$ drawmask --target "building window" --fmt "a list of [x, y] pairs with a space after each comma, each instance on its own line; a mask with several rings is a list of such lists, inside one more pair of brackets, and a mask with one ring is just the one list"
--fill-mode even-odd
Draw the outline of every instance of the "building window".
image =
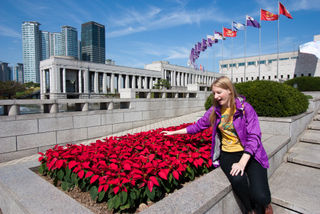
[[288, 57], [286, 58], [281, 58], [278, 60], [288, 60], [290, 58]]
[[305, 76], [303, 75], [305, 74], [301, 74], [301, 77]]
[[251, 81], [252, 80], [255, 78], [251, 77]]
[[311, 76], [311, 73], [308, 73], [308, 76]]
[[283, 77], [283, 75], [281, 75], [281, 80]]
[[298, 75], [294, 74], [294, 78], [298, 77], [296, 76]]
[[229, 64], [229, 67], [236, 67], [236, 63], [232, 63], [234, 64]]
[[268, 60], [268, 64], [272, 63], [273, 61], [277, 61], [277, 59], [270, 59], [272, 60]]
[[255, 65], [255, 61], [250, 61], [252, 62], [248, 62], [248, 66], [251, 65]]
[[271, 80], [271, 76], [268, 76], [268, 79]]
[[265, 78], [263, 75], [262, 79], [264, 80]]
[[266, 60], [261, 60], [257, 62], [259, 63], [257, 64], [266, 64]]
[[259, 76], [258, 75], [257, 80], [259, 80]]
[[248, 77], [246, 77], [247, 82], [248, 81]]
[[290, 75], [287, 75], [287, 78], [290, 79]]
[[291, 59], [298, 59], [298, 56], [294, 57], [291, 57]]
[[222, 65], [221, 64], [221, 68], [227, 68], [228, 65], [226, 64]]
[[277, 75], [275, 75], [274, 78], [277, 79]]
[[238, 78], [236, 78], [236, 82], [238, 82]]
[[242, 63], [238, 63], [239, 68], [241, 66], [245, 66], [245, 63], [243, 61]]

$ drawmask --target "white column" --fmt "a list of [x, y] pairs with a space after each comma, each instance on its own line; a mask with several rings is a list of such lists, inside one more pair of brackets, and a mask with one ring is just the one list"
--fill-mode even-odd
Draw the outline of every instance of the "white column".
[[149, 89], [152, 89], [153, 85], [153, 79], [154, 78], [150, 77], [149, 85]]
[[147, 87], [148, 83], [147, 85], [148, 81], [146, 80], [148, 80], [146, 76], [144, 78], [144, 89], [147, 89]]
[[135, 89], [136, 87], [136, 83], [135, 79], [136, 79], [134, 75], [132, 77], [131, 86], [132, 84], [132, 89]]
[[141, 89], [142, 88], [141, 84], [142, 80], [142, 77], [140, 75], [138, 78], [138, 89]]
[[125, 87], [126, 89], [129, 88], [129, 75], [125, 75]]
[[173, 70], [170, 71], [171, 77], [171, 86], [175, 86], [174, 75], [174, 74]]
[[62, 81], [63, 89], [63, 93], [66, 93], [66, 68], [63, 68], [62, 75]]
[[95, 72], [94, 75], [94, 93], [99, 93], [99, 87], [98, 89], [99, 86], [98, 81], [98, 77], [99, 73], [97, 72]]
[[110, 82], [111, 80], [110, 87], [111, 93], [115, 93], [115, 84], [114, 86], [115, 81], [115, 77], [114, 73], [111, 73], [111, 77]]
[[78, 73], [78, 83], [79, 87], [78, 92], [81, 93], [82, 93], [82, 70], [79, 70]]
[[102, 85], [103, 89], [103, 93], [107, 93], [107, 73], [104, 72], [103, 75], [103, 84]]
[[85, 68], [84, 75], [84, 93], [89, 93], [89, 83], [88, 85], [89, 81], [89, 69], [87, 68]]
[[[123, 87], [121, 85], [122, 83], [122, 76], [120, 73], [118, 76], [118, 90], [119, 90]], [[119, 92], [120, 91], [118, 91], [118, 92]]]
[[180, 72], [178, 70], [177, 72], [177, 86], [181, 86], [180, 76]]
[[41, 73], [42, 76], [41, 77], [42, 82], [41, 85], [42, 89], [42, 93], [46, 93], [46, 70], [42, 70]]

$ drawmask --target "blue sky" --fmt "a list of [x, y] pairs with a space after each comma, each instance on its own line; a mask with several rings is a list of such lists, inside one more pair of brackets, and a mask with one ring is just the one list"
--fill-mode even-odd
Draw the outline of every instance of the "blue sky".
[[[7, 62], [12, 66], [19, 62], [23, 62], [22, 49], [21, 25], [23, 21], [36, 21], [41, 23], [40, 30], [54, 32], [61, 32], [61, 26], [68, 25], [78, 29], [78, 39], [81, 40], [81, 24], [92, 20], [106, 26], [106, 57], [115, 61], [117, 65], [141, 68], [155, 61], [163, 60], [175, 65], [186, 66], [191, 48], [208, 35], [212, 35], [214, 30], [221, 31], [223, 27], [231, 28], [231, 21], [244, 23], [246, 14], [259, 21], [260, 17], [259, 8], [278, 14], [278, 0], [253, 0], [249, 1], [229, 0], [163, 0], [159, 1], [143, 0], [64, 0], [2, 0], [0, 10], [0, 61]], [[280, 20], [279, 42], [280, 52], [285, 52], [297, 50], [299, 45], [313, 40], [313, 36], [320, 34], [320, 0], [282, 0], [281, 3], [285, 6], [292, 16], [293, 20], [281, 15]], [[277, 53], [277, 37], [278, 21], [262, 21], [261, 36], [261, 54], [268, 54]], [[201, 53], [198, 63], [203, 65], [206, 70], [218, 72], [218, 64], [222, 57], [222, 44], [220, 39], [218, 44]], [[251, 27], [247, 28], [247, 47], [246, 56], [259, 55], [259, 29]], [[237, 37], [233, 39], [233, 58], [244, 57], [245, 32], [239, 31]], [[231, 59], [232, 38], [227, 38], [223, 43], [223, 59]]]

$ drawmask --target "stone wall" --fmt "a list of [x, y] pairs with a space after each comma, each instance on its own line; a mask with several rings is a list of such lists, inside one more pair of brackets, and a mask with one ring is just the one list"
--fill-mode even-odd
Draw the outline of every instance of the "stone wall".
[[[99, 101], [105, 104], [105, 110], [98, 110], [90, 111], [88, 107], [89, 100], [62, 100], [50, 101], [46, 100], [42, 101], [37, 100], [5, 101], [0, 101], [0, 106], [11, 108], [20, 104], [31, 104], [35, 103], [53, 106], [58, 106], [62, 103], [72, 102], [79, 105], [80, 111], [56, 113], [49, 113], [7, 116], [5, 115], [0, 117], [0, 162], [4, 162], [19, 158], [36, 154], [47, 150], [57, 144], [62, 145], [69, 143], [77, 143], [92, 139], [98, 138], [142, 126], [179, 116], [199, 111], [204, 110], [204, 103], [206, 98], [210, 92], [202, 91], [198, 91], [195, 98], [169, 98], [147, 99], [100, 99]], [[115, 110], [112, 106], [120, 103], [120, 108]], [[121, 108], [121, 103], [125, 108]], [[17, 106], [13, 108], [19, 109]]]

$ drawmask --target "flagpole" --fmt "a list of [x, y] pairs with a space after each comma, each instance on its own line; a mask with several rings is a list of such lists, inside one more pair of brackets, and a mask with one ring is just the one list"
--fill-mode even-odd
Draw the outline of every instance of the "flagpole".
[[278, 1], [278, 33], [277, 37], [278, 35], [277, 42], [277, 78], [279, 81], [279, 24], [280, 20], [279, 5], [279, 0]]
[[[222, 35], [222, 61], [223, 61], [223, 35]], [[220, 66], [222, 67], [222, 76], [223, 76], [223, 65]], [[223, 32], [223, 27], [222, 27], [222, 32]], [[222, 34], [223, 34], [223, 33]]]
[[[212, 44], [214, 45], [213, 52], [213, 72], [215, 72], [215, 42]], [[213, 37], [215, 41], [214, 35], [215, 35], [213, 31]]]
[[[233, 36], [232, 38], [232, 42], [231, 57], [231, 80], [233, 83]], [[233, 25], [231, 20], [231, 27], [233, 33]]]
[[259, 67], [258, 78], [260, 81], [260, 62], [261, 48], [261, 6], [260, 9], [260, 21], [259, 36], [259, 63], [258, 61]]
[[246, 82], [246, 65], [247, 67], [246, 62], [246, 47], [247, 33], [247, 15], [246, 13], [245, 24], [245, 41], [244, 56], [245, 61], [244, 70], [244, 82]]

